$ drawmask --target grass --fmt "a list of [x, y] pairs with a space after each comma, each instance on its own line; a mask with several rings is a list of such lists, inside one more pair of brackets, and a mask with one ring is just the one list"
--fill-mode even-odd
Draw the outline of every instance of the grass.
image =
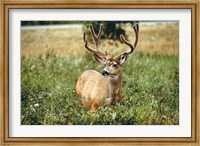
[[28, 125], [31, 124], [38, 125], [45, 124], [80, 124], [78, 125], [86, 124], [88, 125], [93, 124], [97, 125], [108, 124], [115, 124], [119, 125], [134, 124], [139, 125], [156, 124], [179, 124], [179, 113], [178, 111], [179, 107], [178, 80], [178, 60], [177, 56], [164, 55], [144, 53], [136, 53], [130, 57], [128, 59], [123, 68], [123, 78], [122, 91], [124, 96], [120, 104], [114, 107], [109, 107], [103, 106], [95, 113], [87, 110], [83, 107], [80, 104], [79, 98], [76, 96], [74, 88], [78, 77], [84, 70], [90, 69], [94, 69], [101, 71], [103, 67], [91, 59], [91, 55], [87, 54], [78, 59], [77, 57], [71, 58], [58, 57], [51, 50], [49, 53], [35, 57], [22, 57], [22, 90], [21, 103], [22, 111], [22, 124]]
[[[91, 54], [86, 52], [83, 46], [81, 35], [77, 35], [77, 32], [82, 33], [81, 29], [69, 29], [67, 34], [66, 30], [52, 30], [22, 31], [22, 47], [21, 70], [21, 124], [24, 125], [179, 125], [179, 79], [178, 48], [178, 24], [158, 25], [150, 26], [143, 25], [140, 30], [140, 39], [139, 44], [135, 52], [129, 56], [123, 67], [123, 77], [122, 90], [123, 98], [120, 103], [113, 107], [103, 106], [96, 112], [90, 111], [81, 106], [80, 101], [75, 92], [75, 85], [80, 74], [84, 71], [89, 69], [93, 69], [101, 72], [105, 66], [99, 64], [93, 59]], [[120, 42], [102, 41], [102, 47], [114, 54], [121, 52], [126, 49]], [[42, 41], [46, 37], [46, 42]], [[114, 48], [121, 48], [119, 50]]]
[[[86, 49], [84, 49], [83, 36], [83, 32], [81, 28], [72, 28], [68, 29], [59, 29], [27, 30], [21, 30], [21, 38], [22, 56], [30, 56], [44, 54], [49, 48], [53, 51], [60, 56], [64, 56], [73, 55], [80, 56], [86, 52]], [[157, 53], [164, 54], [178, 54], [179, 38], [179, 24], [164, 24], [150, 25], [152, 26], [142, 24], [140, 25], [139, 42], [136, 50], [134, 51], [139, 52]], [[101, 40], [101, 47], [109, 52], [114, 52], [118, 53], [124, 51], [128, 47], [118, 41], [115, 42], [111, 40]], [[134, 35], [133, 30], [131, 26], [127, 26], [125, 29], [129, 40], [133, 40]], [[88, 39], [92, 36], [87, 36]]]

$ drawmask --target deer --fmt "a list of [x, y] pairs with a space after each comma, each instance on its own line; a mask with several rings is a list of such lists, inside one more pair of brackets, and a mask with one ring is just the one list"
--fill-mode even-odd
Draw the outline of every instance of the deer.
[[78, 96], [81, 97], [81, 104], [84, 106], [88, 109], [94, 110], [98, 110], [99, 107], [104, 104], [104, 105], [113, 106], [120, 102], [120, 100], [123, 98], [121, 89], [122, 83], [122, 66], [125, 62], [127, 59], [128, 55], [130, 55], [135, 49], [137, 45], [138, 41], [139, 29], [139, 25], [137, 24], [133, 25], [133, 29], [135, 34], [135, 38], [134, 43], [132, 43], [125, 39], [123, 35], [120, 35], [120, 39], [122, 43], [126, 44], [130, 49], [129, 51], [126, 51], [114, 57], [110, 56], [107, 51], [104, 52], [99, 49], [100, 42], [100, 38], [102, 34], [103, 30], [103, 24], [101, 24], [99, 30], [98, 34], [95, 33], [92, 23], [89, 26], [95, 48], [93, 48], [88, 44], [88, 40], [86, 38], [86, 33], [84, 32], [83, 34], [84, 46], [88, 51], [92, 53], [96, 61], [105, 65], [105, 67], [102, 72], [102, 74], [94, 70], [87, 70], [85, 71], [79, 76], [75, 89]]

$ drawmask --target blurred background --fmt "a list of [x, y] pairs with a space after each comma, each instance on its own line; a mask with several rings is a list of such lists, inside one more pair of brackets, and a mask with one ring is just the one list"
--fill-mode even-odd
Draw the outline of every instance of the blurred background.
[[[89, 24], [93, 24], [97, 33], [100, 24], [104, 24], [104, 32], [101, 38], [101, 42], [100, 47], [105, 50], [112, 52], [119, 52], [123, 51], [128, 48], [120, 42], [119, 37], [122, 34], [131, 41], [134, 41], [134, 33], [131, 25], [138, 22], [140, 26], [139, 41], [136, 51], [141, 51], [145, 52], [154, 53], [171, 54], [178, 55], [179, 35], [179, 26], [177, 21], [153, 22], [141, 22], [119, 21], [94, 21], [90, 22], [84, 21], [85, 22], [75, 21], [22, 21], [21, 25], [22, 35], [21, 34], [22, 46], [22, 55], [28, 56], [29, 55], [37, 55], [43, 53], [48, 49], [52, 49], [58, 54], [63, 56], [70, 55], [79, 55], [84, 53], [87, 51], [84, 47], [83, 36], [83, 32], [86, 32], [88, 40], [91, 40], [91, 35], [89, 31]], [[92, 41], [89, 45], [93, 45]]]

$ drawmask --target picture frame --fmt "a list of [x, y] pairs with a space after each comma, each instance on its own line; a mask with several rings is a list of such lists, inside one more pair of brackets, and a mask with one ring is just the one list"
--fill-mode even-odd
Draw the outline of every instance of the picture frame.
[[[184, 1], [186, 0], [176, 1], [134, 1], [116, 1], [112, 0], [106, 1], [101, 0], [93, 2], [88, 0], [86, 1], [75, 1], [70, 0], [66, 1], [56, 1], [56, 2], [41, 0], [43, 1], [21, 1], [15, 0], [11, 1], [3, 0], [1, 3], [1, 10], [2, 14], [1, 19], [1, 49], [0, 55], [1, 61], [1, 95], [1, 126], [2, 130], [1, 135], [1, 139], [2, 145], [30, 144], [36, 144], [41, 145], [53, 143], [56, 144], [62, 144], [69, 145], [73, 144], [82, 145], [91, 145], [95, 144], [104, 145], [123, 145], [127, 144], [144, 145], [148, 144], [157, 145], [163, 145], [167, 144], [172, 145], [181, 145], [185, 144], [192, 145], [199, 145], [199, 111], [200, 111], [198, 106], [199, 102], [199, 93], [198, 89], [199, 85], [199, 66], [199, 40], [199, 12], [200, 14], [199, 5], [200, 0]], [[128, 137], [66, 137], [25, 137], [27, 138], [19, 137], [9, 137], [9, 10], [12, 9], [73, 9], [71, 8], [82, 9], [120, 9], [141, 9], [190, 9], [191, 11], [192, 19], [191, 23], [192, 49], [192, 70], [191, 68], [192, 76], [192, 83], [191, 116], [191, 122], [192, 128], [191, 137]]]

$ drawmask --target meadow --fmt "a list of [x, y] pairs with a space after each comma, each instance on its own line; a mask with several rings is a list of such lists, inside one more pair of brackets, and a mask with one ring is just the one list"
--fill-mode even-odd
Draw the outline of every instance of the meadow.
[[[75, 85], [80, 74], [85, 70], [92, 69], [102, 72], [104, 66], [96, 62], [91, 55], [84, 47], [82, 36], [82, 29], [78, 28], [51, 30], [22, 30], [21, 35], [22, 50], [21, 65], [21, 124], [24, 125], [179, 125], [179, 75], [178, 52], [178, 24], [174, 24], [156, 24], [151, 26], [147, 25], [141, 25], [140, 30], [139, 43], [134, 53], [129, 56], [123, 67], [123, 75], [122, 90], [123, 98], [120, 103], [115, 106], [110, 107], [106, 106], [101, 106], [97, 112], [90, 111], [81, 106], [80, 101], [75, 92]], [[128, 48], [118, 41], [102, 40], [101, 47], [114, 55], [122, 52]], [[129, 40], [133, 39], [133, 31], [129, 26], [126, 28]]]

